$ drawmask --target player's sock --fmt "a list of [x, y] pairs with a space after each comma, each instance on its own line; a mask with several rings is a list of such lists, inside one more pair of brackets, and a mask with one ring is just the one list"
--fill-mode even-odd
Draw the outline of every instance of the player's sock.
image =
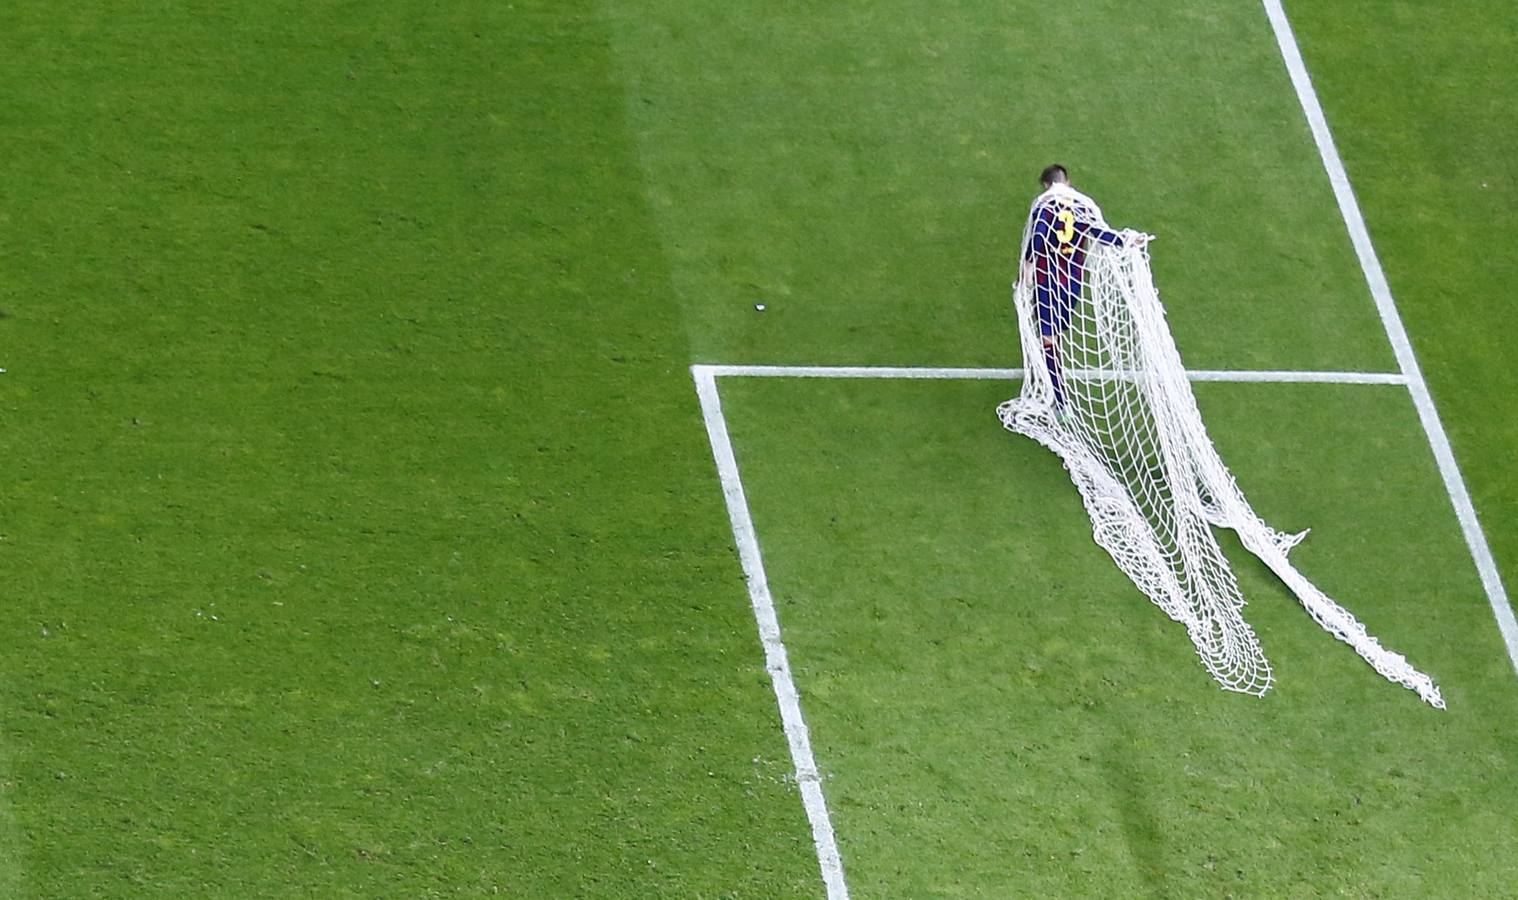
[[1046, 364], [1054, 394], [1056, 409], [1063, 410], [1065, 406], [1065, 397], [1060, 370], [1060, 366], [1055, 346], [1048, 344], [1043, 346]]

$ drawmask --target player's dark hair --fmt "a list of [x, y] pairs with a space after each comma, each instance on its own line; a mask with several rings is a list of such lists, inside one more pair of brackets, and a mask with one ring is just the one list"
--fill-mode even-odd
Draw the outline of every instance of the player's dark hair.
[[1042, 172], [1040, 178], [1041, 183], [1046, 189], [1056, 183], [1068, 183], [1068, 173], [1065, 167], [1059, 164], [1054, 164], [1045, 168]]

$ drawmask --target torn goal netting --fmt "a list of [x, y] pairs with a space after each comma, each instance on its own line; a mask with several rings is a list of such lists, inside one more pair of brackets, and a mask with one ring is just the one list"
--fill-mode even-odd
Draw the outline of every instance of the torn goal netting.
[[1092, 519], [1095, 540], [1154, 603], [1186, 628], [1205, 667], [1225, 689], [1259, 695], [1269, 690], [1274, 675], [1254, 631], [1241, 613], [1246, 603], [1210, 525], [1233, 528], [1244, 544], [1289, 586], [1318, 625], [1349, 645], [1386, 678], [1414, 690], [1430, 705], [1445, 706], [1434, 681], [1371, 636], [1360, 622], [1297, 571], [1286, 555], [1307, 533], [1291, 535], [1272, 530], [1251, 508], [1208, 437], [1151, 277], [1145, 235], [1110, 230], [1093, 200], [1059, 183], [1035, 199], [1023, 239], [1015, 297], [1026, 374], [1020, 396], [1001, 405], [997, 413], [1006, 428], [1039, 441], [1063, 459]]

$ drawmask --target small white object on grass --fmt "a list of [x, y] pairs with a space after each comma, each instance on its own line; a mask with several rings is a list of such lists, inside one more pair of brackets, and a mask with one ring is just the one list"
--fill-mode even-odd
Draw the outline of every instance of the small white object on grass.
[[[765, 304], [759, 303], [761, 304], [755, 304], [755, 310], [763, 312], [766, 308]], [[1, 369], [0, 372], [4, 372]]]

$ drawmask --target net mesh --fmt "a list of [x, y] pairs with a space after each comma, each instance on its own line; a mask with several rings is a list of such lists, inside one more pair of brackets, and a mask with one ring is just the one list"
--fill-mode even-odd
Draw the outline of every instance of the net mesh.
[[1205, 667], [1224, 688], [1260, 696], [1270, 688], [1274, 674], [1255, 633], [1243, 615], [1244, 597], [1210, 526], [1234, 528], [1243, 543], [1285, 582], [1320, 626], [1352, 647], [1384, 677], [1411, 689], [1432, 706], [1445, 706], [1436, 684], [1398, 654], [1385, 648], [1354, 617], [1299, 573], [1286, 555], [1307, 533], [1289, 535], [1270, 528], [1251, 508], [1206, 433], [1150, 274], [1146, 235], [1111, 230], [1093, 200], [1062, 184], [1035, 199], [1023, 239], [1021, 269], [1014, 293], [1027, 375], [1020, 395], [997, 408], [1005, 427], [1039, 441], [1063, 459], [1092, 519], [1094, 539], [1153, 602], [1187, 630]]

